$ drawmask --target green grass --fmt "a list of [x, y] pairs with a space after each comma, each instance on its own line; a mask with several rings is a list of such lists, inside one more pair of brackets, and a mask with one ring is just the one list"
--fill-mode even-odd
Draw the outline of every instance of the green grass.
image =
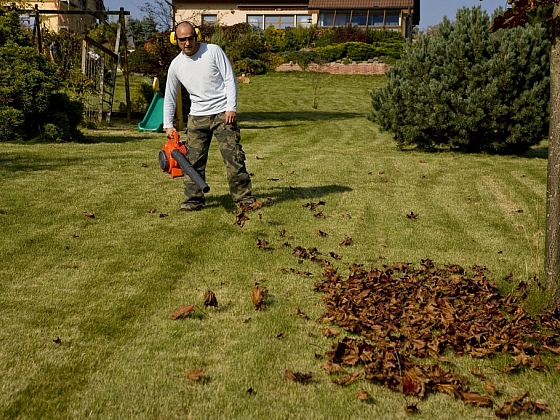
[[[433, 394], [419, 402], [362, 379], [346, 388], [333, 384], [314, 354], [329, 351], [334, 340], [323, 337], [317, 320], [323, 312], [322, 296], [312, 289], [321, 276], [321, 267], [306, 261], [301, 264], [290, 254], [294, 246], [317, 247], [323, 258], [332, 250], [343, 257], [334, 263], [344, 277], [353, 261], [371, 266], [430, 258], [438, 264], [485, 265], [506, 294], [520, 281], [542, 273], [546, 178], [546, 144], [533, 149], [526, 158], [398, 151], [390, 137], [364, 118], [370, 107], [368, 91], [385, 83], [383, 77], [322, 75], [314, 109], [311, 75], [298, 73], [251, 77], [251, 83], [239, 85], [239, 117], [248, 170], [253, 174], [254, 193], [267, 204], [239, 229], [236, 222], [217, 145], [213, 142], [206, 177], [211, 188], [204, 211], [184, 214], [176, 211], [183, 199], [182, 181], [160, 172], [156, 157], [165, 140], [163, 134], [137, 133], [135, 125], [122, 122], [98, 131], [86, 131], [88, 144], [0, 145], [0, 418], [119, 418], [328, 419], [405, 418], [404, 406], [417, 402], [421, 413], [414, 418], [439, 419], [493, 418], [492, 410], [469, 407], [445, 395]], [[560, 418], [560, 374], [525, 371], [513, 376], [499, 372], [510, 360], [505, 356], [490, 360], [453, 358], [453, 369], [468, 378], [471, 389], [483, 392], [480, 381], [468, 373], [470, 367], [481, 368], [499, 389], [498, 403], [529, 390], [531, 398], [548, 402], [548, 413], [538, 418]], [[205, 290], [214, 290], [220, 305], [218, 309], [198, 310], [188, 319], [172, 321], [168, 318], [179, 305], [195, 304], [201, 309]], [[251, 290], [255, 280], [269, 288], [268, 309], [256, 313], [251, 302]], [[311, 384], [303, 385], [286, 380], [284, 370], [313, 373]], [[317, 219], [303, 204], [323, 200], [325, 219]], [[188, 381], [186, 371], [201, 368], [206, 372], [202, 382]], [[528, 306], [533, 312], [541, 309], [538, 293], [531, 293]], [[363, 387], [373, 398], [363, 403], [354, 396]], [[269, 241], [270, 250], [257, 249], [257, 238]], [[354, 239], [351, 247], [338, 245], [346, 235]], [[311, 317], [309, 321], [296, 316], [296, 306]], [[511, 272], [515, 278], [513, 285], [501, 280]], [[412, 211], [419, 216], [415, 223], [405, 216]], [[328, 233], [326, 239], [315, 235], [315, 228]], [[311, 278], [290, 271], [312, 271]], [[559, 358], [548, 357], [545, 361], [552, 366]], [[83, 212], [94, 212], [95, 219], [86, 218]]]

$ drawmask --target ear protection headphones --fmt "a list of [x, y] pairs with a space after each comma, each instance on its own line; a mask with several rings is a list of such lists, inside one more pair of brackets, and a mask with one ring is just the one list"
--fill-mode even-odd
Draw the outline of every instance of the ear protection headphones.
[[[200, 31], [197, 25], [196, 25], [192, 22], [188, 20], [184, 20], [179, 22], [175, 25], [175, 29], [180, 25], [184, 23], [188, 23], [189, 24], [194, 28], [195, 34], [195, 41], [199, 41], [198, 40], [200, 36]], [[172, 45], [177, 45], [178, 43], [177, 39], [176, 30], [173, 30], [170, 35], [170, 41]]]

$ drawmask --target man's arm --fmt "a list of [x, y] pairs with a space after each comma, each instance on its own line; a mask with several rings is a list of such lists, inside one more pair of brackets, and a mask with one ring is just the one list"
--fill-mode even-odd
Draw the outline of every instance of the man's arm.
[[226, 108], [226, 116], [229, 114], [227, 113], [232, 111], [235, 119], [235, 115], [237, 106], [237, 84], [234, 72], [230, 62], [227, 56], [223, 50], [218, 46], [216, 56], [216, 62], [221, 74], [224, 81], [226, 92], [227, 101]]
[[164, 98], [163, 121], [163, 127], [166, 131], [167, 137], [172, 137], [172, 133], [176, 131], [173, 125], [173, 119], [175, 115], [177, 96], [179, 85], [179, 81], [175, 73], [173, 66], [170, 66], [168, 72], [168, 73]]

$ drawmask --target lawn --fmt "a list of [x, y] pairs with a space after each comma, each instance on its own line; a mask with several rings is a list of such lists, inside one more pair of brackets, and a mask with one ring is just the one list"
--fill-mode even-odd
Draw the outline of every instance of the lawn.
[[[328, 326], [317, 322], [325, 310], [322, 295], [313, 289], [322, 278], [323, 266], [292, 256], [293, 247], [316, 247], [321, 258], [330, 259], [330, 251], [342, 257], [331, 261], [344, 278], [353, 262], [370, 268], [398, 262], [418, 263], [427, 257], [439, 265], [485, 266], [504, 295], [514, 290], [521, 279], [530, 282], [526, 308], [534, 314], [544, 308], [533, 276], [543, 277], [546, 172], [546, 143], [537, 146], [521, 157], [399, 151], [390, 137], [364, 117], [369, 110], [369, 91], [384, 84], [383, 76], [339, 76], [290, 73], [252, 77], [249, 84], [239, 84], [239, 117], [248, 170], [253, 174], [254, 193], [264, 204], [240, 228], [228, 192], [224, 168], [216, 144], [212, 144], [206, 179], [211, 188], [204, 211], [184, 214], [177, 211], [183, 198], [182, 181], [160, 172], [156, 157], [165, 140], [162, 134], [138, 133], [135, 124], [118, 121], [100, 130], [85, 130], [87, 141], [80, 144], [0, 144], [0, 407], [0, 418], [199, 419], [327, 419], [406, 418], [405, 406], [415, 403], [420, 411], [414, 418], [437, 419], [495, 418], [492, 409], [469, 406], [442, 393], [432, 393], [422, 400], [396, 393], [363, 378], [346, 387], [334, 384], [322, 367], [323, 356], [343, 336], [326, 338], [321, 331]], [[531, 399], [548, 403], [547, 412], [538, 418], [560, 418], [558, 357], [546, 357], [549, 374], [525, 369], [514, 375], [501, 372], [510, 356], [482, 359], [450, 355], [451, 363], [445, 366], [468, 378], [470, 389], [485, 393], [470, 368], [480, 369], [498, 388], [497, 405], [529, 390]], [[250, 297], [255, 281], [269, 290], [264, 311], [256, 311]], [[170, 316], [180, 305], [195, 305], [195, 312], [185, 319], [171, 320]], [[288, 380], [284, 371], [312, 373], [312, 379], [306, 385]], [[205, 308], [202, 301], [208, 288], [215, 293], [220, 306]], [[200, 381], [189, 379], [189, 371], [203, 369]], [[371, 396], [364, 402], [355, 397], [361, 388]], [[339, 245], [346, 236], [353, 239], [350, 246]], [[325, 202], [312, 212], [307, 204]], [[265, 249], [257, 247], [258, 240], [269, 242]]]

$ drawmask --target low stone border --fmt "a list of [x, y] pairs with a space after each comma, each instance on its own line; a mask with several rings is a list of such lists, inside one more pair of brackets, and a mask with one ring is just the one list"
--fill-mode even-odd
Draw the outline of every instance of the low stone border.
[[[328, 63], [323, 65], [311, 64], [307, 67], [309, 71], [324, 72], [332, 74], [347, 74], [370, 75], [386, 74], [392, 68], [388, 64], [376, 62], [372, 63], [366, 62], [360, 63], [351, 63], [347, 64], [339, 63]], [[284, 63], [276, 68], [276, 71], [302, 71], [301, 67], [297, 64], [291, 63]]]

